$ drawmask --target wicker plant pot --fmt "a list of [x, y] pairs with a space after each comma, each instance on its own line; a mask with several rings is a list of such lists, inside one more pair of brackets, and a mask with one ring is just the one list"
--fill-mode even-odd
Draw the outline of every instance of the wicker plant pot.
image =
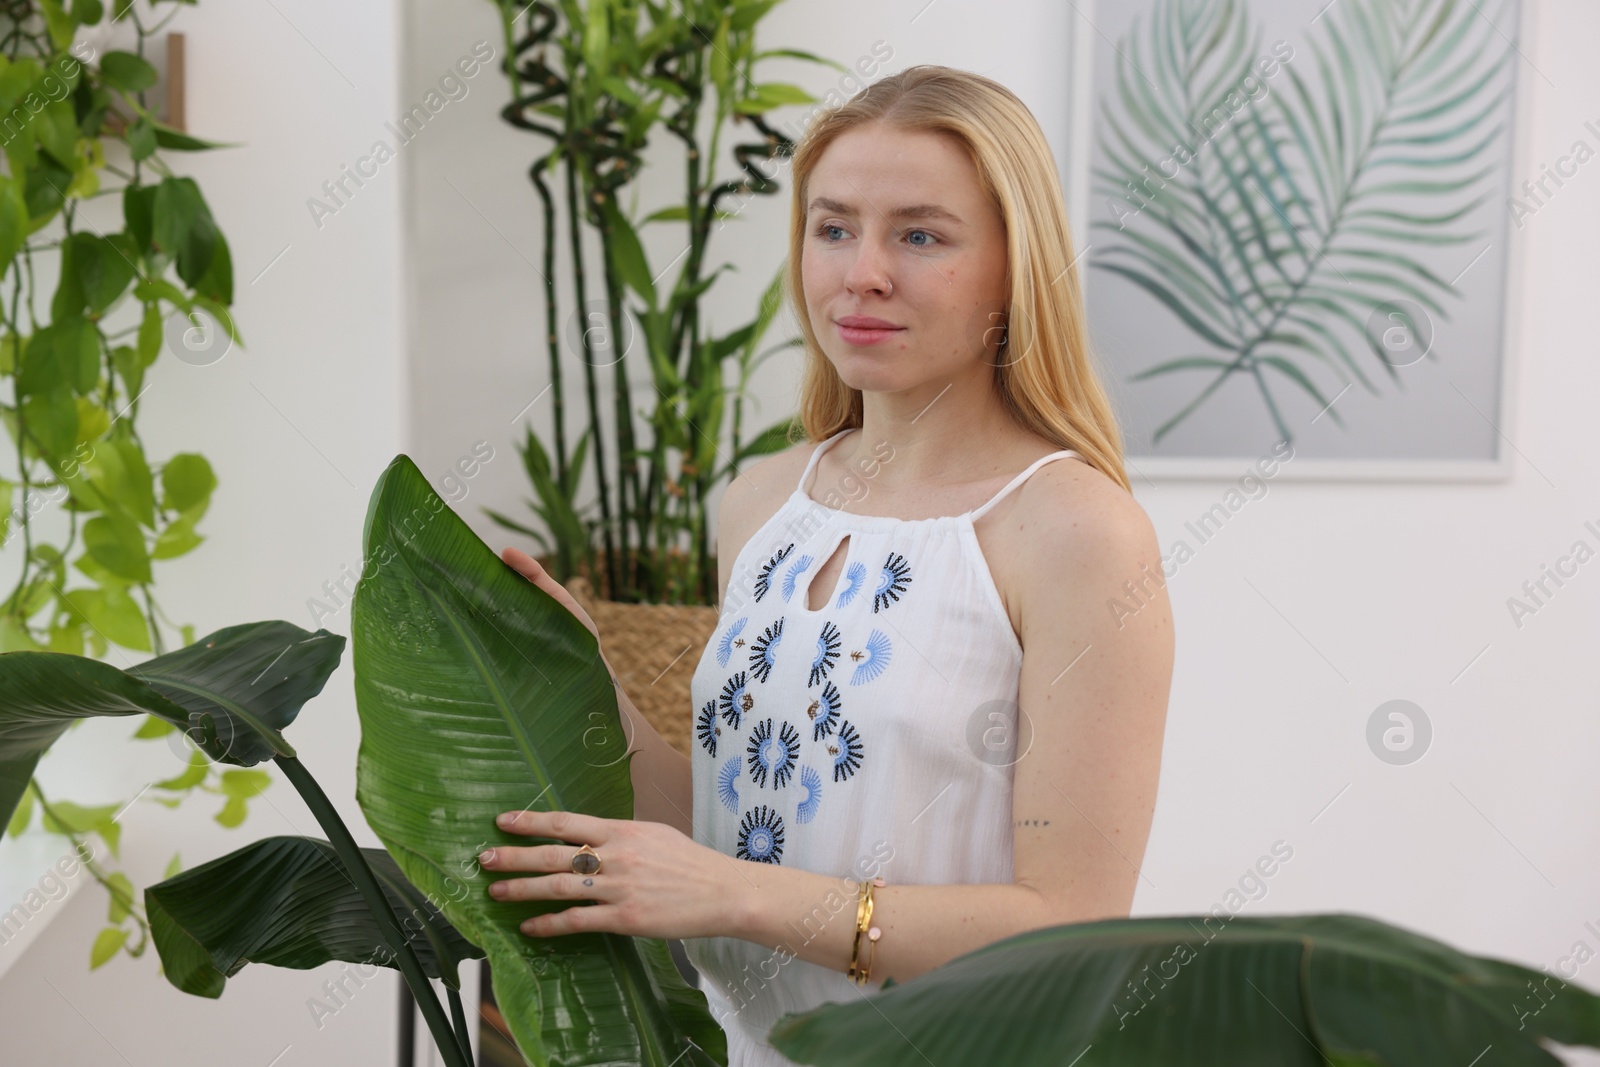
[[662, 737], [687, 757], [691, 752], [693, 711], [689, 684], [701, 653], [714, 632], [719, 613], [715, 606], [631, 604], [597, 598], [588, 579], [577, 575], [563, 584], [597, 624], [606, 656], [631, 700]]

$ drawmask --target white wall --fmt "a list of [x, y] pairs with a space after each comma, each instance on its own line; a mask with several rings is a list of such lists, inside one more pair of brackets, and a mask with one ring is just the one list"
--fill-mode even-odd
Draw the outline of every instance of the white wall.
[[[359, 571], [361, 530], [371, 486], [384, 466], [400, 450], [404, 407], [400, 163], [393, 162], [319, 229], [306, 200], [368, 150], [397, 112], [400, 13], [386, 0], [318, 4], [309, 0], [204, 0], [174, 20], [188, 40], [189, 129], [240, 147], [197, 155], [168, 154], [175, 169], [196, 177], [231, 245], [236, 278], [236, 314], [247, 346], [202, 369], [163, 354], [141, 406], [140, 430], [153, 457], [193, 448], [210, 457], [221, 483], [202, 529], [209, 540], [188, 558], [158, 565], [158, 588], [168, 615], [195, 624], [198, 634], [241, 622], [279, 618], [315, 630], [307, 602], [346, 564]], [[88, 971], [89, 948], [105, 919], [106, 893], [89, 884], [63, 904], [22, 958], [11, 962], [0, 980], [0, 1025], [7, 1063], [333, 1065], [394, 1063], [396, 978], [387, 970], [318, 1029], [306, 1002], [339, 967], [310, 972], [247, 966], [215, 1002], [180, 993], [158, 974], [155, 951]], [[175, 849], [189, 867], [276, 833], [324, 836], [289, 784], [278, 776], [242, 826], [229, 832], [211, 821], [219, 798], [199, 796], [174, 813], [144, 800], [124, 815], [123, 866], [139, 886], [156, 881]], [[161, 742], [126, 742], [132, 720], [87, 723], [47, 758], [40, 775], [56, 794], [91, 803], [130, 798], [145, 781], [171, 775], [176, 763]], [[307, 705], [289, 734], [362, 844], [377, 845], [354, 800], [354, 768], [359, 735], [347, 655], [322, 695]], [[348, 609], [320, 623], [348, 635]]]

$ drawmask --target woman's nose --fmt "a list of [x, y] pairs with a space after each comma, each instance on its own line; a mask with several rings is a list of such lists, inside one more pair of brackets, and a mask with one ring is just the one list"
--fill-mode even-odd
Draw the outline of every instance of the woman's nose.
[[846, 288], [856, 293], [875, 291], [883, 295], [890, 291], [891, 281], [889, 276], [887, 256], [880, 250], [875, 242], [865, 241], [859, 245], [845, 278]]

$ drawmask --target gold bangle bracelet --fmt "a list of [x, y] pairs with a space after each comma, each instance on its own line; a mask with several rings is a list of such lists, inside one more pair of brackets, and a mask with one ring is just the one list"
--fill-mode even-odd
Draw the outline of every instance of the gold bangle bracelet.
[[[881, 929], [870, 924], [875, 905], [872, 889], [886, 885], [884, 878], [876, 877], [869, 882], [863, 883], [858, 902], [858, 915], [850, 968], [847, 974], [856, 984], [863, 985], [868, 981], [876, 943], [881, 935]], [[862, 933], [868, 933], [869, 947], [866, 967], [858, 968], [860, 941]]]
[[858, 906], [855, 932], [853, 937], [852, 954], [847, 976], [853, 980], [857, 980], [857, 972], [861, 934], [865, 931], [872, 885], [867, 881], [863, 881], [858, 888]]

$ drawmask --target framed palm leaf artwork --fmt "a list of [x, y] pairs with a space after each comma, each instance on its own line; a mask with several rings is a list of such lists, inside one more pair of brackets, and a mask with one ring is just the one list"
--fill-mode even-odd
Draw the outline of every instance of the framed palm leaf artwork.
[[1541, 77], [1518, 48], [1526, 14], [1516, 0], [1118, 0], [1077, 6], [1074, 41], [1080, 167], [1070, 191], [1094, 343], [1121, 418], [1129, 460], [1144, 475], [1222, 475], [1269, 453], [1293, 456], [1282, 470], [1291, 477], [1490, 479], [1506, 477], [1517, 459], [1507, 388], [1520, 234], [1535, 225], [1511, 179], [1528, 79]]

